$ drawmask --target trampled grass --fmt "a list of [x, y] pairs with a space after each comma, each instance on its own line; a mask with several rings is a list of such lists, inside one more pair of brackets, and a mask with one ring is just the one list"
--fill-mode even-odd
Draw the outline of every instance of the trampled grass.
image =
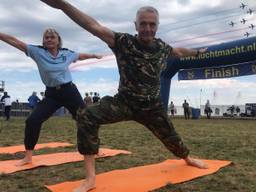
[[[231, 160], [234, 164], [223, 169], [215, 174], [207, 176], [177, 185], [168, 185], [154, 192], [256, 192], [256, 151], [256, 120], [219, 120], [215, 119], [209, 120], [205, 119], [197, 120], [174, 119], [173, 122], [177, 130], [191, 151], [191, 156], [200, 158], [209, 159]], [[101, 144], [105, 147], [128, 150], [134, 153], [131, 155], [122, 155], [114, 157], [102, 159], [98, 159], [96, 163], [97, 173], [105, 172], [117, 169], [121, 169], [153, 163], [157, 163], [169, 158], [174, 158], [156, 138], [145, 128], [139, 124], [130, 121], [102, 126], [100, 130]], [[71, 180], [76, 180], [84, 178], [83, 167], [83, 162], [75, 162], [56, 166], [39, 168], [6, 175], [0, 175], [0, 192], [45, 192], [49, 191], [43, 186]], [[58, 141], [76, 143], [76, 133], [75, 122], [68, 117], [53, 117], [44, 124], [41, 132], [40, 143]], [[13, 119], [8, 123], [2, 120], [0, 123], [0, 146], [9, 146], [23, 143], [24, 121], [26, 120], [22, 118]], [[66, 151], [74, 151], [77, 147], [73, 147], [54, 149], [45, 149], [34, 152], [36, 154], [42, 154]], [[21, 155], [6, 155], [0, 154], [0, 160], [19, 159]]]

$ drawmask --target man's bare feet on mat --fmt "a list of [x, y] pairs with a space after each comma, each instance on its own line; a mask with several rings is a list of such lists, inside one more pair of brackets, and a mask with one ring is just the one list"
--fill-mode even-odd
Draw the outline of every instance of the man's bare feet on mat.
[[105, 151], [101, 149], [99, 149], [99, 152], [95, 155], [95, 159], [97, 157], [101, 157], [107, 155], [103, 152]]
[[202, 161], [197, 159], [193, 159], [189, 157], [188, 156], [185, 160], [184, 158], [185, 161], [188, 165], [196, 167], [202, 169], [207, 169], [208, 167], [209, 166]]
[[32, 159], [26, 157], [24, 158], [17, 163], [16, 166], [21, 166], [25, 165], [30, 164], [32, 163]]
[[83, 181], [83, 183], [77, 188], [72, 191], [74, 192], [87, 192], [95, 188], [96, 188], [95, 181], [90, 181], [92, 182], [85, 180], [87, 181]]

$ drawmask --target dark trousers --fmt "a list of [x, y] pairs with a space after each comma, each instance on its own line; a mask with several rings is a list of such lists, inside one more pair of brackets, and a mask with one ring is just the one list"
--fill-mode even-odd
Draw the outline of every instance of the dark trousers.
[[205, 108], [205, 112], [207, 116], [208, 120], [209, 119], [211, 118], [211, 114], [212, 112], [211, 108], [207, 107], [209, 108]]
[[126, 120], [133, 120], [145, 126], [165, 145], [168, 150], [172, 152], [177, 156], [181, 158], [186, 158], [189, 152], [188, 150], [175, 130], [163, 107], [162, 103], [159, 99], [152, 101], [140, 101], [136, 99], [125, 97], [119, 94], [114, 97], [109, 97], [111, 96], [104, 97], [96, 104], [83, 109], [78, 109], [78, 117], [77, 121], [78, 125], [78, 149], [81, 154], [91, 155], [98, 153], [99, 146], [100, 142], [98, 135], [98, 130], [101, 124], [113, 123]]
[[10, 119], [10, 116], [11, 106], [5, 106], [5, 107], [4, 111], [5, 109], [4, 113], [7, 121], [8, 120]]
[[189, 109], [184, 109], [184, 113], [185, 119], [189, 119], [190, 118], [190, 114]]
[[42, 123], [48, 119], [56, 110], [63, 106], [69, 110], [75, 120], [76, 118], [76, 113], [78, 109], [79, 108], [84, 106], [84, 103], [82, 98], [76, 86], [72, 83], [67, 83], [69, 84], [64, 84], [63, 86], [56, 88], [46, 88], [45, 97], [34, 109], [26, 121], [25, 133], [25, 137], [24, 142], [26, 150], [33, 150], [39, 138]]

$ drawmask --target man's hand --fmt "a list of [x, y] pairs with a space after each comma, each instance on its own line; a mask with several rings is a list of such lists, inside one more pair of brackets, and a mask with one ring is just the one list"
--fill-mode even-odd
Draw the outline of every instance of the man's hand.
[[208, 48], [193, 49], [181, 48], [173, 48], [172, 51], [172, 56], [176, 57], [180, 57], [193, 56], [198, 57], [201, 53], [205, 53], [206, 52]]
[[50, 6], [57, 9], [60, 9], [62, 4], [66, 2], [63, 0], [41, 0], [41, 1]]
[[205, 53], [206, 52], [208, 48], [201, 48], [197, 50], [196, 49], [196, 54], [193, 56], [198, 57], [201, 53]]
[[205, 53], [207, 51], [208, 47], [204, 48], [201, 48], [198, 50], [200, 55], [200, 53]]

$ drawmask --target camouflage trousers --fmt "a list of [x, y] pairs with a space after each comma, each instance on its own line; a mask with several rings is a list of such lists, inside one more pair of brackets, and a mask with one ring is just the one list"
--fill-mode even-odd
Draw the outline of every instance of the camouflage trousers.
[[118, 94], [113, 97], [107, 96], [102, 98], [100, 102], [96, 104], [92, 105], [87, 108], [79, 109], [77, 113], [77, 124], [78, 130], [77, 134], [78, 142], [78, 149], [81, 154], [88, 155], [97, 154], [99, 149], [100, 140], [98, 136], [98, 130], [101, 124], [113, 123], [121, 121], [133, 120], [141, 124], [142, 124], [150, 130], [166, 147], [170, 151], [177, 157], [184, 158], [188, 156], [189, 150], [188, 150], [175, 130], [164, 109], [160, 98], [152, 100], [148, 100], [144, 101], [136, 98], [130, 97], [125, 96], [121, 94]]

